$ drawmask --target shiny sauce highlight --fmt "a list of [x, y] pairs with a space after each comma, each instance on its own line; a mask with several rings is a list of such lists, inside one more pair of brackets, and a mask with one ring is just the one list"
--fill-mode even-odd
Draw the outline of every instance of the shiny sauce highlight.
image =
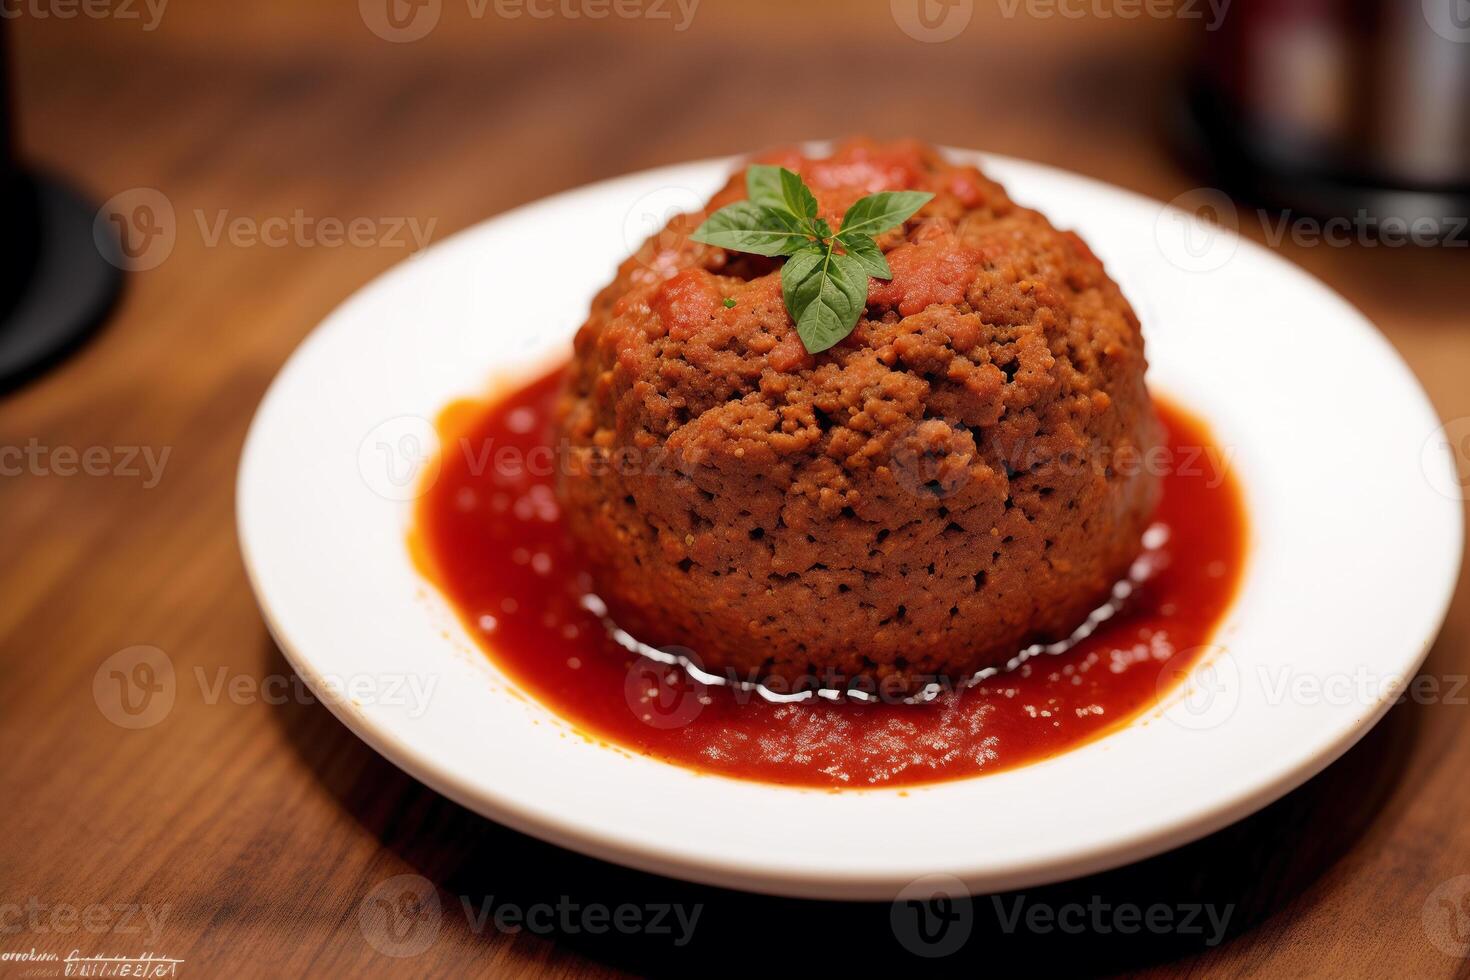
[[897, 787], [990, 773], [1055, 755], [1105, 734], [1157, 703], [1207, 651], [1237, 588], [1247, 546], [1241, 495], [1206, 427], [1178, 408], [1155, 401], [1167, 432], [1163, 496], [1152, 533], [1163, 541], [1150, 555], [1155, 569], [1110, 618], [1064, 654], [1038, 654], [1015, 669], [920, 704], [812, 701], [773, 704], [755, 691], [699, 684], [680, 669], [638, 656], [617, 643], [584, 600], [592, 586], [564, 529], [554, 491], [557, 456], [550, 418], [563, 376], [560, 368], [488, 403], [456, 403], [441, 417], [441, 455], [437, 477], [419, 500], [413, 541], [422, 564], [486, 654], [523, 691], [586, 735], [669, 763], [732, 777], [815, 788]]

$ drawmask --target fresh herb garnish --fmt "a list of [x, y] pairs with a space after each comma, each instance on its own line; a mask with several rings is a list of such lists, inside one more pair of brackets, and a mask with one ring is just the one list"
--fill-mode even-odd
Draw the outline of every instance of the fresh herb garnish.
[[903, 223], [932, 198], [932, 193], [911, 191], [881, 192], [862, 198], [848, 209], [836, 234], [818, 214], [818, 201], [799, 175], [785, 168], [753, 164], [746, 172], [748, 199], [729, 205], [708, 218], [691, 237], [696, 241], [734, 251], [788, 259], [781, 272], [784, 301], [805, 347], [812, 354], [830, 349], [854, 329], [866, 306], [869, 278], [892, 279], [892, 272], [874, 237]]
[[723, 300], [723, 306], [727, 309], [733, 309], [737, 306], [737, 302], [734, 298], [728, 297]]

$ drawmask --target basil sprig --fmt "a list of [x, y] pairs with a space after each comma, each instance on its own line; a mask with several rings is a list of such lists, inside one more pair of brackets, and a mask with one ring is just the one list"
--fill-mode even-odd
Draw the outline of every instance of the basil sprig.
[[788, 259], [781, 272], [784, 303], [808, 352], [815, 354], [833, 347], [854, 329], [866, 306], [869, 278], [892, 279], [892, 272], [874, 237], [904, 222], [935, 196], [931, 193], [911, 191], [883, 192], [863, 197], [847, 210], [835, 235], [829, 224], [818, 216], [818, 201], [799, 175], [782, 167], [751, 165], [746, 174], [748, 200], [729, 205], [708, 218], [691, 237], [696, 241], [730, 250]]

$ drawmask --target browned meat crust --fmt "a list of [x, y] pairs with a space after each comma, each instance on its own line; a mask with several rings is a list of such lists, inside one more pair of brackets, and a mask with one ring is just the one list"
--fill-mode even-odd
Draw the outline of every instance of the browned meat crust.
[[864, 680], [909, 688], [935, 675], [961, 676], [1004, 661], [1029, 642], [1065, 638], [1128, 569], [1157, 499], [1159, 479], [1138, 462], [1160, 436], [1144, 383], [1144, 344], [1132, 309], [1082, 240], [1009, 200], [1002, 188], [972, 168], [952, 166], [927, 146], [853, 141], [821, 161], [784, 151], [761, 158], [802, 172], [834, 225], [850, 201], [877, 189], [917, 188], [938, 195], [916, 217], [879, 240], [895, 273], [892, 282], [873, 281], [866, 317], [846, 341], [820, 356], [807, 355], [782, 304], [777, 262], [693, 243], [686, 236], [706, 214], [745, 195], [737, 174], [700, 215], [679, 216], [624, 263], [576, 337], [574, 365], [559, 423], [573, 451], [559, 490], [569, 526], [587, 553], [597, 590], [621, 624], [648, 643], [688, 646], [705, 666], [788, 683]]

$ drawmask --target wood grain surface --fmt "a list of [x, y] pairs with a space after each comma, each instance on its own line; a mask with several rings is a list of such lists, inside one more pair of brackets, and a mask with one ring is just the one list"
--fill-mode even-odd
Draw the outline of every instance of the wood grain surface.
[[[288, 685], [292, 674], [263, 627], [242, 571], [233, 522], [233, 479], [245, 429], [268, 382], [295, 346], [342, 298], [409, 254], [391, 245], [329, 247], [309, 239], [274, 246], [210, 233], [225, 218], [415, 219], [437, 239], [520, 203], [626, 171], [790, 140], [857, 132], [922, 138], [1037, 159], [1167, 200], [1200, 184], [1169, 148], [1173, 100], [1193, 24], [1178, 19], [1012, 16], [984, 1], [956, 40], [923, 44], [900, 31], [888, 0], [789, 3], [703, 0], [684, 31], [678, 18], [569, 18], [581, 0], [543, 20], [445, 0], [438, 26], [416, 42], [389, 43], [371, 32], [356, 0], [190, 0], [153, 15], [141, 1], [82, 9], [61, 0], [6, 0], [19, 89], [20, 142], [28, 158], [102, 202], [141, 187], [161, 193], [175, 213], [173, 250], [154, 268], [133, 273], [106, 329], [65, 365], [0, 400], [0, 446], [35, 447], [21, 471], [0, 477], [0, 787], [0, 950], [181, 958], [178, 975], [602, 976], [627, 973], [1118, 972], [1206, 976], [1467, 976], [1470, 876], [1469, 595], [1463, 586], [1425, 669], [1443, 695], [1399, 706], [1362, 743], [1309, 784], [1251, 818], [1192, 846], [1112, 873], [1016, 895], [976, 898], [969, 943], [947, 958], [915, 957], [890, 926], [891, 906], [811, 903], [735, 894], [633, 873], [539, 843], [480, 819], [406, 777]], [[1279, 249], [1359, 305], [1412, 364], [1446, 421], [1470, 417], [1470, 265], [1466, 249], [1308, 246], [1286, 242]], [[1193, 932], [1005, 928], [1020, 907], [1206, 905], [1231, 917], [1222, 942]], [[138, 645], [161, 649], [176, 667], [178, 692], [168, 716], [136, 731], [113, 724], [93, 686], [109, 656]], [[699, 908], [691, 940], [647, 930], [595, 933], [585, 910], [623, 905]], [[427, 878], [438, 901], [398, 932], [380, 930], [377, 900], [398, 901], [405, 875]], [[562, 906], [579, 910], [552, 929], [508, 931], [478, 917], [489, 907]], [[924, 827], [873, 827], [873, 847], [898, 847]], [[99, 465], [67, 476], [67, 446]], [[1262, 241], [1270, 229], [1242, 208], [1244, 233]], [[34, 965], [0, 961], [0, 975], [46, 975]], [[791, 828], [820, 848], [822, 828]]]

